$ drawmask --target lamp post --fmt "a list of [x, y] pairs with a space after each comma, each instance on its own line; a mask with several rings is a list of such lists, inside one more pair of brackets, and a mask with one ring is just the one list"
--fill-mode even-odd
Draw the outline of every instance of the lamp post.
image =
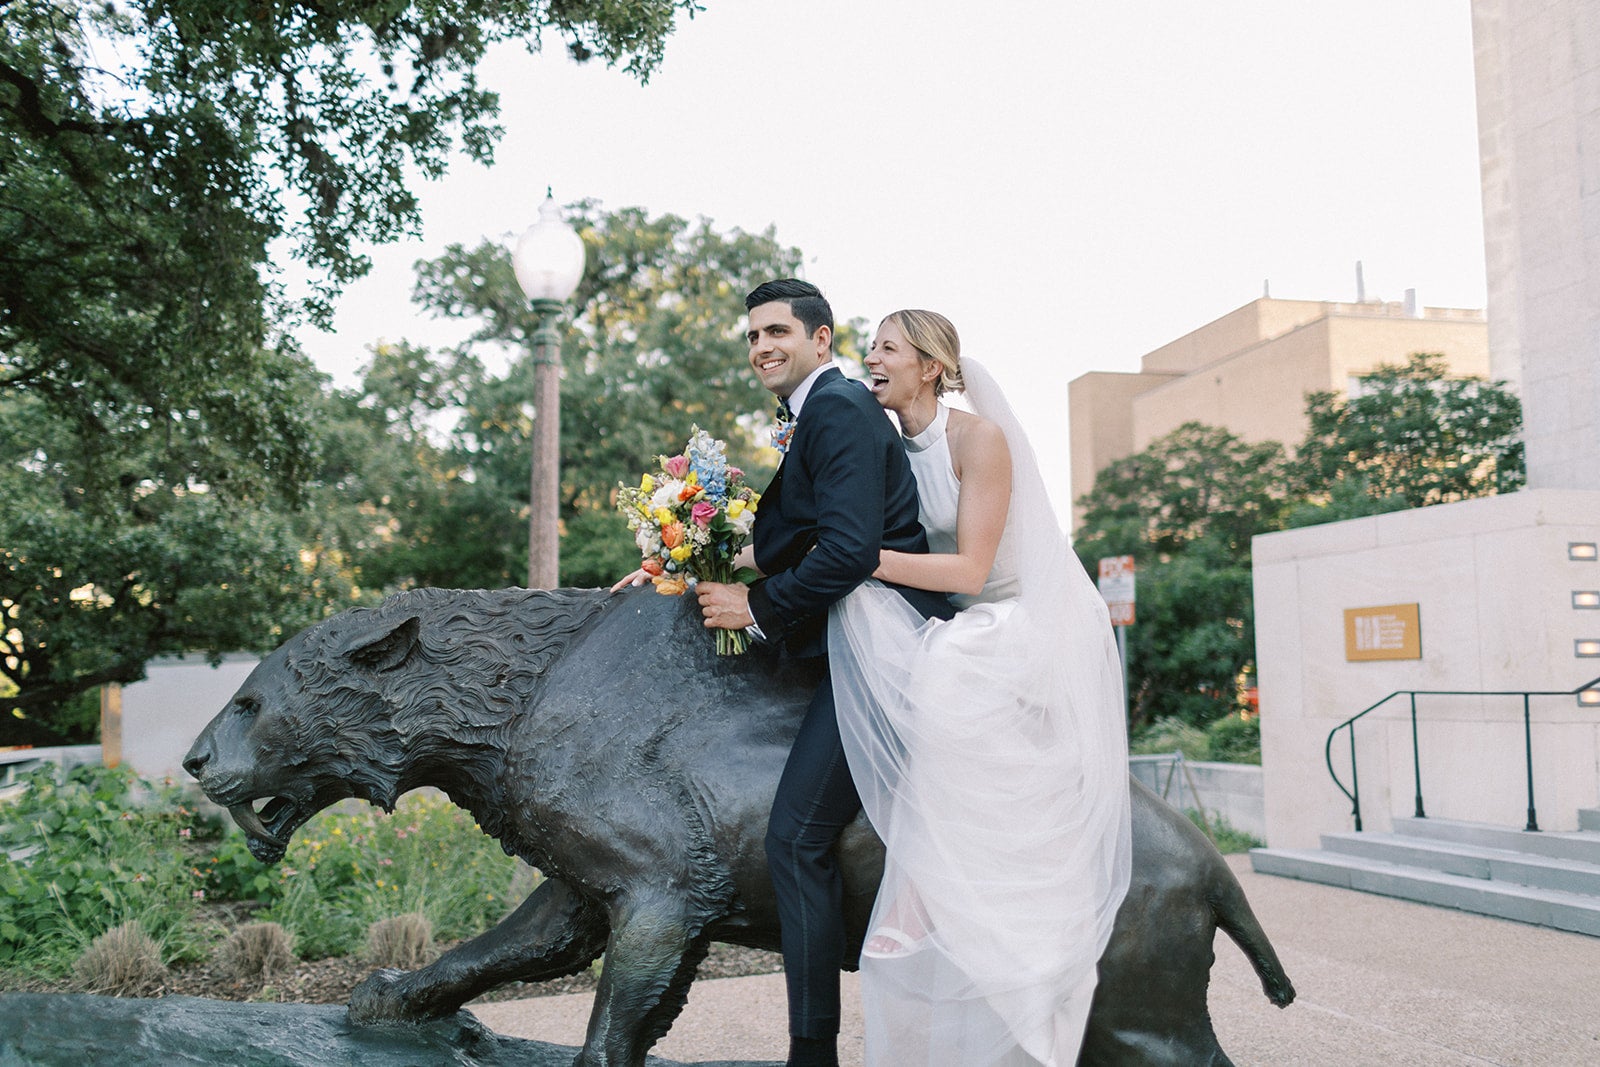
[[559, 538], [558, 521], [560, 472], [559, 397], [561, 359], [558, 317], [582, 278], [585, 262], [584, 242], [564, 220], [548, 188], [538, 218], [519, 238], [512, 258], [516, 277], [538, 321], [531, 343], [534, 369], [534, 411], [531, 455], [528, 588], [551, 589], [559, 583]]

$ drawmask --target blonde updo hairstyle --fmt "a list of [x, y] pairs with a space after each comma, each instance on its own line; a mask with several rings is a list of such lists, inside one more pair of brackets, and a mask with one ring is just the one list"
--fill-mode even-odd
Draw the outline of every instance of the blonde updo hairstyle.
[[960, 366], [960, 345], [958, 333], [952, 323], [943, 315], [927, 310], [903, 309], [890, 314], [882, 321], [894, 323], [923, 359], [930, 360], [939, 366], [941, 373], [934, 383], [936, 395], [942, 396], [946, 391], [962, 391], [964, 387]]

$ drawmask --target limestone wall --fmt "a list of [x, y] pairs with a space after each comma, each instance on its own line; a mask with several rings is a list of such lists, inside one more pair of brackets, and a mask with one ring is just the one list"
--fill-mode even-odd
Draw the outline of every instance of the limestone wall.
[[[1325, 768], [1324, 743], [1334, 725], [1401, 689], [1571, 689], [1600, 674], [1600, 660], [1575, 656], [1577, 639], [1600, 636], [1600, 612], [1573, 607], [1572, 592], [1600, 588], [1600, 563], [1569, 560], [1568, 544], [1600, 541], [1600, 493], [1530, 489], [1519, 493], [1260, 536], [1254, 540], [1254, 587], [1268, 843], [1282, 847], [1314, 847], [1320, 832], [1351, 829], [1349, 806]], [[1419, 731], [1425, 809], [1432, 816], [1518, 826], [1525, 822], [1526, 796], [1520, 700], [1507, 698], [1422, 697]], [[1568, 696], [1534, 700], [1532, 708], [1536, 803], [1542, 829], [1576, 829], [1576, 811], [1600, 800], [1600, 710]], [[1356, 744], [1365, 828], [1386, 830], [1393, 815], [1412, 815], [1414, 788], [1408, 704], [1398, 700], [1357, 725]], [[1421, 659], [1370, 662], [1346, 661], [1344, 609], [1411, 603], [1420, 605]], [[1334, 752], [1334, 764], [1348, 784], [1349, 744], [1342, 735]]]

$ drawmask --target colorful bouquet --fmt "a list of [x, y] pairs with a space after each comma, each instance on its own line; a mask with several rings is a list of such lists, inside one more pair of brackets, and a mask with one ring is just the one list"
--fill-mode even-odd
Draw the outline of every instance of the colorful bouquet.
[[[621, 486], [617, 502], [644, 557], [641, 568], [651, 575], [658, 594], [681, 595], [689, 586], [689, 578], [725, 583], [735, 581], [734, 557], [749, 538], [761, 494], [744, 483], [743, 470], [727, 465], [726, 444], [693, 425], [687, 448], [680, 455], [660, 457], [657, 471], [644, 474], [636, 487]], [[722, 655], [741, 654], [749, 645], [744, 631], [717, 630], [717, 652]]]

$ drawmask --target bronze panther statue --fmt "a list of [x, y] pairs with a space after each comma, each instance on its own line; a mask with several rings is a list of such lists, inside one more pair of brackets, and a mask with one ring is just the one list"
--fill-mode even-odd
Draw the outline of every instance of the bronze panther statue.
[[[229, 808], [258, 859], [275, 863], [294, 832], [321, 808], [353, 795], [390, 810], [399, 795], [421, 785], [441, 788], [504, 846], [547, 877], [507, 919], [417, 972], [379, 971], [353, 993], [349, 1014], [355, 1022], [444, 1017], [478, 994], [510, 980], [538, 981], [577, 972], [604, 952], [606, 961], [578, 1066], [638, 1067], [678, 1014], [711, 940], [776, 949], [779, 931], [762, 845], [768, 808], [793, 735], [818, 676], [815, 665], [778, 659], [759, 649], [738, 657], [717, 657], [690, 598], [661, 597], [648, 588], [612, 596], [600, 591], [499, 591], [422, 590], [395, 595], [376, 608], [350, 610], [295, 636], [262, 662], [196, 741], [183, 763], [213, 800]], [[1084, 1064], [1228, 1064], [1211, 1028], [1206, 1001], [1214, 931], [1224, 928], [1252, 960], [1271, 1002], [1286, 1006], [1295, 992], [1227, 865], [1187, 819], [1133, 783], [1133, 882], [1104, 955], [1082, 1056]], [[882, 864], [882, 844], [860, 819], [840, 840], [853, 959], [859, 949]]]

